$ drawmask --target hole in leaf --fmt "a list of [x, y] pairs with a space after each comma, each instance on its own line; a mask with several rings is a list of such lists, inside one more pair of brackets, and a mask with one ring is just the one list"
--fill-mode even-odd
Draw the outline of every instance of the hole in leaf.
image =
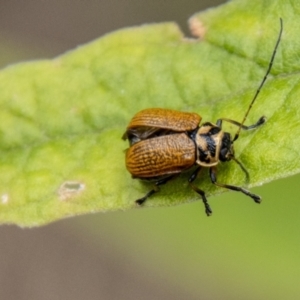
[[83, 183], [74, 181], [65, 181], [60, 187], [58, 191], [59, 196], [61, 200], [65, 200], [75, 196], [79, 194], [85, 189], [85, 185]]

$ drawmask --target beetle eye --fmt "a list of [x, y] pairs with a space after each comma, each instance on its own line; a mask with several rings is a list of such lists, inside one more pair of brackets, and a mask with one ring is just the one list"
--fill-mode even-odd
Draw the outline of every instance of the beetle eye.
[[227, 152], [228, 154], [228, 149], [226, 148], [224, 148], [220, 150], [220, 160], [222, 161], [226, 161], [227, 159], [226, 158]]
[[219, 155], [219, 159], [224, 162], [230, 160], [230, 155], [232, 146], [231, 142], [230, 135], [229, 133], [224, 133], [224, 135], [222, 139], [222, 143]]

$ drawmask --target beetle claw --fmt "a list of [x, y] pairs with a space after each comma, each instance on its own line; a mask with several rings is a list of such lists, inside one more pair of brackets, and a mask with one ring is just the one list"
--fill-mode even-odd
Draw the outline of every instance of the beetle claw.
[[154, 187], [154, 189], [150, 190], [145, 196], [139, 199], [138, 199], [135, 201], [138, 206], [141, 206], [147, 199], [149, 197], [153, 194], [158, 191], [157, 187]]
[[205, 207], [205, 212], [208, 217], [212, 215], [212, 211], [208, 203], [204, 203]]
[[140, 206], [146, 201], [145, 197], [143, 198], [141, 198], [135, 201], [135, 203], [139, 206]]
[[253, 194], [252, 193], [252, 198], [255, 202], [256, 203], [260, 204], [261, 202], [262, 201], [260, 196]]
[[208, 217], [212, 215], [212, 210], [210, 208], [205, 210], [206, 214]]

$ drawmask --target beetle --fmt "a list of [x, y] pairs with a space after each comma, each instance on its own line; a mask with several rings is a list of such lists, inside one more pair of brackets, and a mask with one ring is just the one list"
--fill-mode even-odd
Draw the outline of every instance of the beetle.
[[[154, 187], [143, 197], [135, 201], [138, 205], [142, 205], [152, 194], [159, 191], [159, 186], [165, 184], [170, 180], [181, 173], [195, 167], [188, 181], [194, 191], [199, 194], [203, 202], [207, 216], [211, 215], [212, 211], [209, 205], [204, 191], [195, 186], [193, 183], [202, 168], [209, 168], [210, 181], [217, 186], [240, 192], [251, 198], [257, 203], [261, 203], [261, 197], [252, 193], [243, 187], [220, 183], [218, 182], [216, 173], [219, 162], [226, 162], [232, 160], [236, 162], [244, 172], [248, 179], [249, 175], [243, 164], [235, 158], [234, 151], [234, 143], [238, 138], [241, 130], [248, 130], [255, 129], [264, 124], [266, 120], [265, 116], [260, 117], [255, 124], [248, 126], [244, 125], [248, 115], [270, 72], [272, 67], [278, 46], [280, 42], [283, 29], [282, 19], [280, 19], [280, 31], [266, 73], [257, 90], [241, 123], [227, 118], [221, 118], [217, 120], [215, 124], [210, 122], [206, 122], [200, 125], [202, 118], [197, 113], [185, 112], [161, 108], [151, 108], [142, 110], [133, 116], [123, 136], [124, 140], [129, 139], [129, 147], [126, 151], [126, 156], [125, 160], [127, 170], [131, 173], [131, 177], [154, 182]], [[223, 121], [228, 122], [239, 128], [232, 139], [231, 134], [222, 130], [222, 125]]]

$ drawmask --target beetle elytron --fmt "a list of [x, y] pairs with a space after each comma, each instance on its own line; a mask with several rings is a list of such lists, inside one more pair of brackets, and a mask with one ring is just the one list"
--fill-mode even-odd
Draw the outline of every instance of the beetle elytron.
[[[250, 197], [257, 203], [262, 202], [260, 197], [241, 187], [227, 184], [218, 183], [216, 175], [216, 167], [218, 163], [233, 160], [238, 163], [248, 177], [248, 173], [241, 163], [235, 158], [233, 144], [238, 139], [241, 129], [246, 130], [254, 129], [265, 123], [266, 119], [263, 115], [255, 124], [246, 127], [244, 124], [253, 105], [271, 70], [278, 46], [280, 42], [283, 28], [282, 21], [280, 18], [280, 30], [267, 71], [249, 106], [249, 107], [241, 123], [227, 118], [219, 118], [215, 124], [207, 122], [199, 126], [201, 118], [197, 113], [181, 112], [169, 109], [157, 108], [152, 108], [143, 110], [137, 113], [131, 120], [123, 137], [124, 140], [128, 138], [130, 146], [126, 153], [126, 166], [132, 177], [147, 180], [154, 181], [154, 188], [148, 192], [145, 196], [135, 201], [140, 205], [144, 203], [150, 196], [159, 190], [159, 186], [166, 183], [173, 178], [182, 172], [196, 166], [195, 170], [188, 180], [193, 190], [201, 196], [205, 207], [205, 211], [208, 216], [211, 215], [212, 211], [209, 205], [204, 191], [192, 184], [202, 167], [209, 168], [209, 172], [212, 183], [218, 186], [241, 192]], [[222, 132], [222, 122], [225, 121], [237, 126], [239, 129], [232, 140], [230, 133]]]

